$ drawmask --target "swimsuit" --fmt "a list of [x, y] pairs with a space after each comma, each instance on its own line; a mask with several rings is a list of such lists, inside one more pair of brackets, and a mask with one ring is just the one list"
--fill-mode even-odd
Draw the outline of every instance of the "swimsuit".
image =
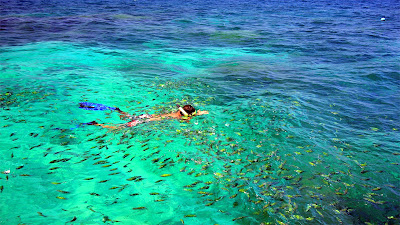
[[141, 114], [143, 115], [135, 116], [131, 116], [128, 118], [132, 120], [139, 119], [146, 119], [154, 117], [153, 116], [149, 114]]
[[141, 122], [137, 120], [132, 120], [132, 121], [125, 124], [126, 127], [131, 127], [135, 126]]
[[143, 115], [135, 116], [131, 116], [128, 118], [132, 120], [124, 125], [127, 127], [132, 127], [137, 125], [138, 124], [147, 122], [150, 120], [144, 120], [142, 119], [147, 119], [152, 118], [152, 115], [146, 114], [141, 114]]

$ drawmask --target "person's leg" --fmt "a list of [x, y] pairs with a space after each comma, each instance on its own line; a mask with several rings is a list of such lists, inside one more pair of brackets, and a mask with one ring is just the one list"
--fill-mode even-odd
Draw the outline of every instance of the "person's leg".
[[121, 125], [115, 125], [109, 126], [111, 125], [100, 124], [95, 121], [91, 121], [93, 122], [85, 123], [87, 125], [91, 125], [100, 126], [104, 128], [106, 128], [115, 129], [119, 127]]

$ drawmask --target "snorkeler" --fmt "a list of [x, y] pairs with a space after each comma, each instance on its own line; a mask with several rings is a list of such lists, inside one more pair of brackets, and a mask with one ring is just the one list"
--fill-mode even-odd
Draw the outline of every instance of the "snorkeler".
[[[126, 127], [132, 127], [138, 124], [154, 121], [158, 121], [166, 119], [179, 119], [190, 120], [194, 116], [208, 114], [208, 111], [204, 111], [196, 110], [193, 106], [189, 105], [185, 105], [184, 107], [177, 105], [178, 109], [177, 111], [169, 113], [156, 115], [143, 114], [138, 116], [134, 116], [127, 114], [129, 113], [124, 112], [118, 108], [112, 108], [121, 114], [120, 117], [122, 119], [127, 119], [131, 121], [124, 124], [118, 124], [110, 126], [104, 124], [100, 124], [95, 121], [90, 122], [85, 124], [89, 125], [93, 125], [100, 126], [104, 128], [113, 128], [111, 129]], [[79, 105], [82, 107], [82, 104]]]

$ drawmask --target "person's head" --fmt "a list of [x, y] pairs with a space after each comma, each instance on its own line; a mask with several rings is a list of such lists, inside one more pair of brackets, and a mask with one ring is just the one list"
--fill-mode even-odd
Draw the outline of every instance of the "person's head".
[[[185, 112], [189, 115], [192, 115], [196, 111], [194, 107], [190, 105], [186, 105], [182, 107]], [[179, 113], [183, 116], [184, 116], [182, 112]]]

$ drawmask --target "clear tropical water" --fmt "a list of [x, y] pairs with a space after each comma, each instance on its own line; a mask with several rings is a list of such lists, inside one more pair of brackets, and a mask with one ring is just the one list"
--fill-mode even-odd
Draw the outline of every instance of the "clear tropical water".
[[[0, 224], [113, 224], [386, 224], [398, 224], [400, 207], [400, 89], [400, 5], [398, 1], [252, 1], [115, 1], [10, 1], [0, 0], [0, 171], [11, 171], [0, 174]], [[84, 101], [95, 102], [118, 107], [133, 114], [160, 113], [176, 110], [175, 104], [191, 104], [199, 109], [211, 111], [209, 115], [195, 117], [189, 123], [171, 120], [141, 124], [132, 128], [109, 130], [94, 126], [76, 126], [91, 121], [114, 124], [123, 123], [114, 111], [88, 111], [78, 108], [78, 103]]]

